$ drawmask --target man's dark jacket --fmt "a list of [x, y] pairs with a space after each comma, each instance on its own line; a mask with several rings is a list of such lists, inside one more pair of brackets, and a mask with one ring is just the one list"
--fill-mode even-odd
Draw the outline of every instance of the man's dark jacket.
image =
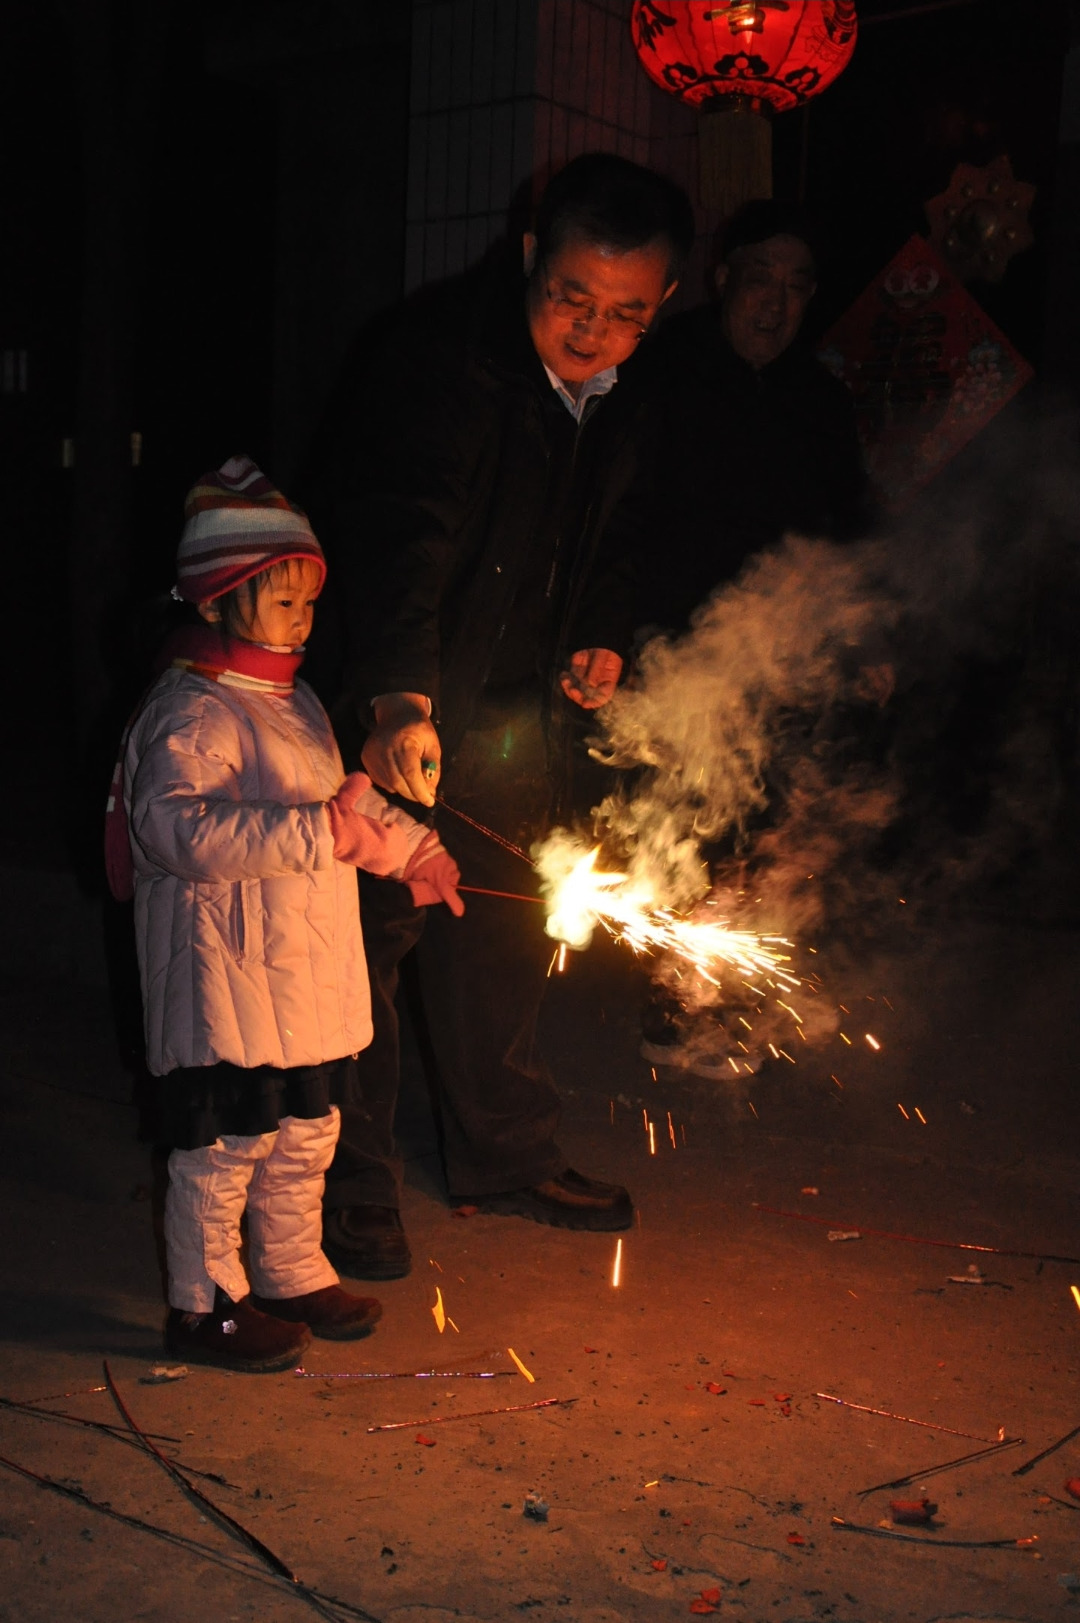
[[469, 274], [409, 300], [362, 349], [360, 364], [349, 371], [337, 393], [331, 443], [310, 499], [315, 526], [331, 560], [330, 584], [345, 639], [345, 687], [362, 722], [372, 696], [393, 691], [423, 692], [433, 699], [446, 751], [452, 754], [484, 690], [540, 682], [549, 692], [568, 654], [585, 646], [626, 650], [633, 627], [637, 597], [617, 558], [599, 557], [597, 538], [633, 474], [641, 405], [631, 384], [621, 378], [609, 396], [593, 401], [580, 428], [553, 389], [533, 348], [525, 319], [523, 275], [498, 254]]
[[614, 520], [608, 542], [621, 551], [641, 548], [648, 585], [648, 621], [680, 628], [714, 588], [734, 578], [748, 557], [777, 542], [788, 532], [843, 541], [855, 538], [868, 524], [866, 485], [850, 393], [798, 341], [769, 365], [757, 371], [735, 354], [723, 333], [718, 307], [706, 306], [673, 318], [660, 332], [648, 362], [651, 409], [648, 446], [637, 486]]

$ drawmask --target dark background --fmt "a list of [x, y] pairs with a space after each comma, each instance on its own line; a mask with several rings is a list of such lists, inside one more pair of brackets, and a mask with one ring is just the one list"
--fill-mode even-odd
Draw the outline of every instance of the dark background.
[[[4, 30], [5, 93], [0, 102], [0, 174], [5, 246], [0, 263], [0, 352], [9, 353], [0, 400], [12, 703], [8, 703], [9, 793], [2, 798], [6, 864], [77, 869], [95, 884], [96, 822], [70, 816], [75, 800], [97, 804], [124, 712], [137, 692], [157, 613], [146, 604], [169, 588], [184, 491], [200, 472], [243, 449], [287, 487], [297, 472], [348, 339], [419, 278], [406, 272], [410, 133], [419, 58], [415, 30], [460, 21], [462, 6], [438, 0], [263, 4], [8, 0]], [[955, 165], [1009, 154], [1017, 177], [1036, 184], [1035, 246], [1013, 261], [1002, 283], [971, 290], [1038, 372], [1034, 389], [1056, 397], [1075, 377], [1079, 96], [1063, 75], [1078, 18], [1067, 0], [1024, 6], [1005, 0], [940, 5], [861, 0], [859, 44], [851, 67], [821, 99], [775, 123], [775, 193], [803, 196], [825, 223], [832, 251], [813, 319], [823, 329], [914, 230], [925, 229], [923, 203], [946, 186]], [[633, 93], [653, 161], [693, 187], [689, 117], [651, 86]], [[703, 251], [681, 295], [687, 304], [703, 297]], [[625, 11], [612, 0], [589, 0], [593, 13]], [[599, 144], [585, 124], [569, 147]], [[131, 433], [142, 435], [140, 465], [132, 466]], [[701, 212], [703, 241], [717, 222]]]

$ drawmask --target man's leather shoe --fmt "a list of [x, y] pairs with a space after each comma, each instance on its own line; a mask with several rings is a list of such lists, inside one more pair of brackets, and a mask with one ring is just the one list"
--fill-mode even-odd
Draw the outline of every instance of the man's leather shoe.
[[323, 1213], [323, 1249], [336, 1268], [348, 1276], [362, 1279], [387, 1280], [403, 1277], [410, 1272], [411, 1255], [398, 1210], [391, 1207], [363, 1204]]
[[522, 1216], [552, 1226], [591, 1231], [614, 1231], [628, 1228], [633, 1222], [633, 1205], [628, 1191], [623, 1187], [589, 1179], [570, 1168], [563, 1173], [533, 1187], [501, 1194], [463, 1198], [452, 1203], [474, 1205], [482, 1212]]

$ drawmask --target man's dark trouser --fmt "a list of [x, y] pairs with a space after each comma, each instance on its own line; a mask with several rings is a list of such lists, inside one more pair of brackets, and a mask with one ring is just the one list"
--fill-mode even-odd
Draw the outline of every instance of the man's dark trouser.
[[[566, 1164], [554, 1141], [559, 1112], [558, 1092], [539, 1064], [535, 1039], [537, 1018], [555, 945], [544, 933], [545, 909], [535, 903], [465, 893], [466, 916], [457, 920], [444, 905], [415, 909], [405, 885], [360, 873], [361, 913], [372, 995], [374, 1041], [358, 1056], [354, 1097], [335, 1099], [342, 1111], [341, 1134], [325, 1192], [328, 1210], [363, 1204], [398, 1206], [400, 1166], [394, 1147], [393, 1122], [400, 1075], [399, 1030], [395, 1002], [401, 958], [415, 945], [419, 985], [436, 1068], [435, 1087], [449, 1191], [458, 1196], [491, 1194], [534, 1185], [562, 1171]], [[538, 895], [536, 877], [529, 865], [446, 811], [439, 812], [439, 831], [461, 868], [462, 883], [526, 895]], [[448, 775], [447, 800], [483, 820], [486, 801], [484, 761], [472, 754], [469, 770]], [[510, 785], [509, 802], [534, 799], [543, 782], [530, 759], [528, 778], [523, 761], [519, 797]], [[501, 827], [520, 832], [520, 826], [503, 793]], [[506, 789], [507, 763], [500, 765], [500, 788]]]

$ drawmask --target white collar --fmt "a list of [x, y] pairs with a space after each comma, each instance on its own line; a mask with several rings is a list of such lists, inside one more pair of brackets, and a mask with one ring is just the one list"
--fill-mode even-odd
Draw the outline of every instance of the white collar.
[[565, 384], [551, 368], [543, 362], [546, 375], [557, 395], [577, 422], [581, 423], [586, 404], [590, 399], [605, 395], [615, 386], [618, 376], [617, 366], [608, 367], [598, 372], [584, 382], [576, 399], [568, 391]]

